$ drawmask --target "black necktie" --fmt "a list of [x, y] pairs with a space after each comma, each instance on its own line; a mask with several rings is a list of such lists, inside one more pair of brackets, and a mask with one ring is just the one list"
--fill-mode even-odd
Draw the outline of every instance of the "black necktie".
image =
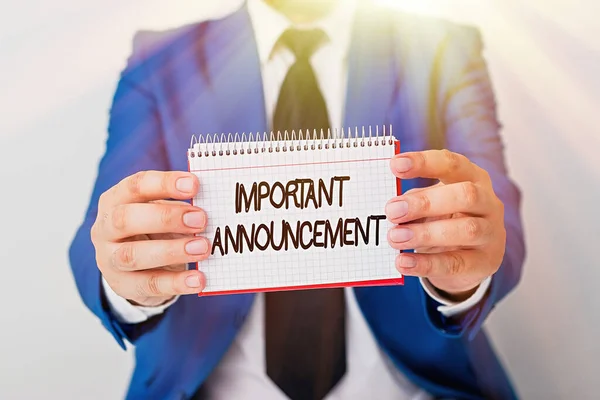
[[[322, 399], [344, 375], [346, 368], [345, 345], [345, 313], [344, 290], [337, 289], [328, 289], [272, 292], [266, 294], [266, 313], [265, 336], [267, 374], [292, 400], [312, 400]], [[302, 129], [316, 129], [319, 135], [322, 128], [326, 134], [329, 124], [327, 109], [313, 70], [308, 59], [325, 38], [323, 30], [300, 31], [291, 29], [283, 33], [280, 41], [295, 54], [296, 60], [289, 70], [282, 85], [273, 120], [273, 129], [280, 132]]]

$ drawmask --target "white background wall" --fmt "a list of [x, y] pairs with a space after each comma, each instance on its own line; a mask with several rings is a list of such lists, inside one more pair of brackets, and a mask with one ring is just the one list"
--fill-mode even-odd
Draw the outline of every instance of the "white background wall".
[[[131, 48], [132, 33], [141, 28], [168, 28], [228, 11], [240, 1], [143, 0], [88, 2], [69, 0], [0, 0], [0, 269], [0, 398], [121, 399], [132, 367], [131, 355], [122, 351], [79, 301], [68, 264], [67, 248], [87, 204], [99, 157], [103, 153], [108, 109], [118, 75]], [[588, 399], [597, 396], [600, 353], [600, 268], [597, 258], [600, 236], [600, 49], [599, 1], [595, 0], [417, 0], [389, 0], [404, 7], [477, 24], [484, 33], [489, 63], [499, 100], [509, 167], [524, 193], [524, 213], [528, 254], [523, 283], [494, 313], [487, 326], [524, 399]]]

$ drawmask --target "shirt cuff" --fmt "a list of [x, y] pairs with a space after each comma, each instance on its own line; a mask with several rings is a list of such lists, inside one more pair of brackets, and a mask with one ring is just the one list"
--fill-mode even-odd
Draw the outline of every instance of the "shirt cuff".
[[102, 280], [102, 284], [108, 303], [110, 310], [115, 318], [121, 323], [134, 324], [143, 322], [154, 316], [162, 313], [177, 300], [179, 296], [174, 297], [173, 299], [166, 303], [161, 305], [152, 307], [138, 306], [134, 305], [114, 292], [103, 277]]
[[492, 277], [490, 276], [480, 283], [480, 284], [476, 291], [467, 299], [461, 302], [454, 302], [444, 298], [436, 288], [425, 278], [420, 278], [421, 285], [426, 293], [434, 300], [442, 304], [436, 308], [437, 310], [446, 317], [453, 317], [466, 311], [478, 304], [484, 297], [490, 285]]

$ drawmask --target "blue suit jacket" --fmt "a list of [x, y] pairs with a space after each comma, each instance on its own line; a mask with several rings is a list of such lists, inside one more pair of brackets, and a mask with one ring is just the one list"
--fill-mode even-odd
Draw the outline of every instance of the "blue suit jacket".
[[[490, 173], [496, 192], [505, 205], [507, 244], [504, 261], [482, 303], [458, 318], [446, 319], [436, 309], [437, 304], [425, 295], [417, 279], [407, 278], [404, 286], [355, 288], [355, 293], [361, 309], [379, 345], [406, 377], [436, 396], [469, 399], [490, 398], [507, 399], [515, 397], [511, 384], [480, 327], [493, 308], [518, 282], [525, 253], [519, 215], [520, 193], [507, 176], [492, 90], [482, 55], [480, 36], [475, 29], [428, 18], [372, 9], [359, 11], [355, 24], [349, 58], [349, 76], [344, 126], [391, 124], [404, 152], [442, 146], [465, 155]], [[124, 339], [135, 344], [136, 366], [127, 396], [131, 399], [160, 399], [187, 398], [201, 385], [225, 353], [243, 323], [254, 298], [252, 294], [210, 297], [185, 296], [163, 314], [139, 325], [120, 324], [110, 312], [101, 289], [101, 280], [89, 231], [96, 218], [99, 195], [123, 178], [139, 170], [187, 170], [186, 152], [192, 133], [263, 131], [267, 130], [259, 60], [247, 9], [243, 8], [226, 18], [190, 25], [170, 32], [139, 32], [134, 41], [134, 50], [118, 84], [110, 114], [109, 135], [87, 214], [70, 247], [71, 267], [82, 299], [124, 349]], [[429, 183], [418, 180], [404, 181], [403, 190]]]

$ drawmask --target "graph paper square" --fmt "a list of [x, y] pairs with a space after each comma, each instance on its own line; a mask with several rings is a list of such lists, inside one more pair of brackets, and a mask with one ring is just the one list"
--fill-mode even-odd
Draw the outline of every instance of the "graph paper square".
[[[370, 140], [355, 138], [338, 141], [293, 141], [214, 143], [195, 143], [188, 152], [189, 169], [200, 179], [200, 191], [192, 202], [206, 211], [209, 222], [203, 235], [211, 241], [213, 248], [211, 256], [196, 266], [205, 274], [207, 283], [203, 295], [346, 286], [390, 285], [403, 283], [403, 279], [394, 266], [398, 251], [391, 248], [387, 241], [387, 233], [392, 224], [384, 218], [384, 208], [387, 201], [399, 193], [398, 183], [389, 168], [389, 160], [399, 149], [398, 142], [387, 137]], [[255, 210], [256, 203], [251, 202], [249, 211], [236, 212], [236, 187], [243, 184], [248, 197], [254, 184], [262, 183], [273, 192], [274, 207], [267, 197], [260, 202], [260, 210]], [[235, 252], [240, 225], [250, 237], [253, 223], [255, 227], [265, 224], [274, 239], [269, 243], [264, 228], [255, 238], [254, 249], [250, 252], [246, 242]], [[274, 250], [273, 245], [283, 243], [284, 223], [288, 223], [295, 237], [299, 223], [311, 223], [300, 230], [307, 249], [293, 247], [293, 240], [288, 236], [288, 249]], [[331, 198], [331, 206], [324, 194], [319, 208], [305, 193], [303, 207], [296, 207], [296, 199], [302, 201], [301, 190], [309, 190], [310, 182], [314, 182], [314, 189], [318, 189], [321, 178]], [[283, 190], [273, 189], [278, 181], [284, 188], [292, 181], [296, 181], [296, 195], [287, 197], [289, 208], [284, 206]], [[340, 219], [359, 221], [361, 228], [351, 221], [343, 226], [339, 236], [332, 236]], [[231, 234], [225, 255], [226, 226]], [[324, 230], [324, 221], [329, 221], [331, 230]], [[323, 246], [324, 233], [328, 240], [327, 246]], [[369, 227], [367, 244], [364, 236]], [[340, 185], [343, 189], [340, 203]], [[297, 183], [300, 178], [305, 184]]]

